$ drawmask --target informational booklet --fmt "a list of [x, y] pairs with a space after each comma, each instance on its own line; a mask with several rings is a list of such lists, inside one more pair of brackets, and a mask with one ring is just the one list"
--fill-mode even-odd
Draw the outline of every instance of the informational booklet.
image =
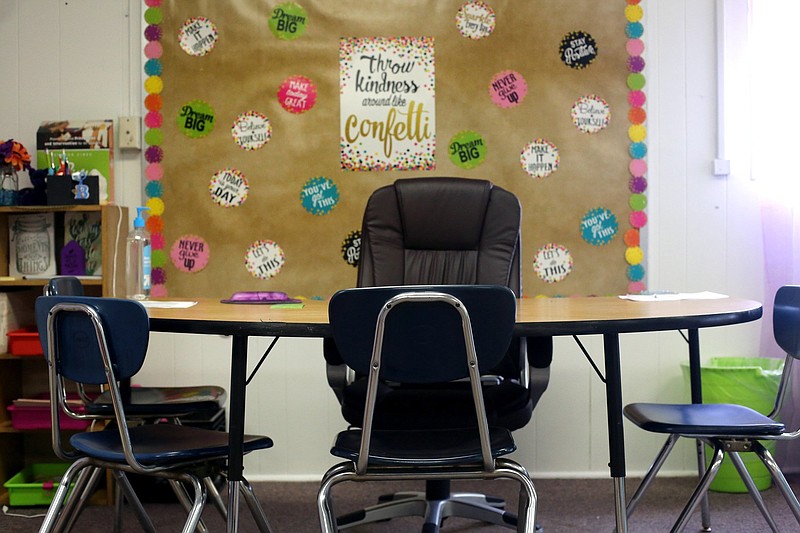
[[104, 119], [100, 120], [64, 120], [43, 122], [37, 131], [37, 169], [50, 169], [55, 173], [62, 171], [71, 175], [82, 170], [88, 175], [98, 175], [99, 203], [106, 204], [113, 195], [113, 120]]

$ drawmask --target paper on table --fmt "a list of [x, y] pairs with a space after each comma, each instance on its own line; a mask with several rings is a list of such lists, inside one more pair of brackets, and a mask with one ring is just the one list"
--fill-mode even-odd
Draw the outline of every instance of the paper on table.
[[194, 306], [199, 302], [195, 301], [171, 301], [149, 300], [143, 300], [139, 302], [145, 307], [148, 308], [188, 308]]
[[694, 293], [663, 293], [641, 294], [632, 294], [620, 295], [619, 298], [628, 300], [645, 302], [650, 301], [665, 301], [688, 300], [697, 300], [716, 299], [727, 298], [728, 296], [723, 294], [705, 291]]

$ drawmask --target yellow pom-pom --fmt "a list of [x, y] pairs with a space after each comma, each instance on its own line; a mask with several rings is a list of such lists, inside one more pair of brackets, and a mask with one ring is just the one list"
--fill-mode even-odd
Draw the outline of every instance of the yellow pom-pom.
[[626, 249], [625, 256], [626, 261], [631, 265], [636, 265], [641, 263], [644, 257], [643, 250], [639, 247], [630, 247]]
[[146, 205], [149, 209], [149, 214], [159, 216], [163, 214], [165, 208], [163, 200], [160, 198], [150, 198], [146, 203]]

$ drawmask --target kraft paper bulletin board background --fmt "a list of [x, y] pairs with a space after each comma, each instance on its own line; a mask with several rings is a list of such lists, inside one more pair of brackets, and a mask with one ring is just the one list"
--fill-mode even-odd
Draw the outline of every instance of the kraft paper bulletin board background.
[[645, 290], [640, 230], [646, 223], [646, 145], [642, 9], [638, 0], [478, 0], [302, 0], [295, 2], [252, 0], [145, 0], [145, 164], [148, 226], [153, 238], [153, 296], [225, 298], [237, 291], [285, 291], [291, 296], [324, 298], [355, 283], [362, 212], [370, 192], [399, 178], [450, 176], [487, 179], [517, 195], [523, 207], [523, 291], [526, 296], [611, 295]]

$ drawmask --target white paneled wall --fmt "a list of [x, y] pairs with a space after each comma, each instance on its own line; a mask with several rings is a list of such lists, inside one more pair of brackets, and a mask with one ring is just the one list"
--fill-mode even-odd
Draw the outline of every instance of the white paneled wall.
[[[673, 0], [661, 3], [644, 0], [648, 106], [649, 219], [646, 240], [649, 287], [684, 291], [709, 290], [762, 300], [761, 231], [753, 182], [737, 172], [739, 159], [733, 158], [734, 173], [727, 178], [714, 177], [711, 169], [716, 150], [715, 0]], [[142, 9], [138, 0], [0, 0], [0, 138], [15, 137], [32, 149], [38, 122], [55, 118], [102, 118], [141, 114], [142, 88], [141, 59]], [[276, 441], [274, 449], [249, 456], [246, 463], [249, 479], [316, 479], [331, 462], [327, 451], [335, 432], [344, 426], [333, 396], [326, 384], [319, 339], [281, 339], [247, 390], [247, 432], [266, 433]], [[517, 433], [517, 458], [539, 477], [601, 477], [609, 475], [604, 387], [571, 338], [557, 338], [551, 381], [530, 425]], [[680, 368], [686, 353], [686, 343], [676, 332], [627, 335], [621, 341], [624, 400], [685, 400], [687, 394]], [[149, 359], [140, 380], [151, 384], [210, 383], [227, 386], [229, 340], [221, 337], [153, 334]], [[702, 331], [703, 356], [756, 354], [761, 328], [759, 323]], [[116, 202], [133, 207], [142, 200], [141, 153], [116, 152]], [[628, 472], [641, 473], [652, 459], [661, 440], [626, 425]], [[686, 445], [664, 467], [671, 472], [688, 472], [694, 468], [694, 455]], [[602, 340], [594, 336], [582, 339], [602, 369]], [[251, 367], [271, 339], [251, 339]], [[623, 118], [623, 109], [613, 116]]]

